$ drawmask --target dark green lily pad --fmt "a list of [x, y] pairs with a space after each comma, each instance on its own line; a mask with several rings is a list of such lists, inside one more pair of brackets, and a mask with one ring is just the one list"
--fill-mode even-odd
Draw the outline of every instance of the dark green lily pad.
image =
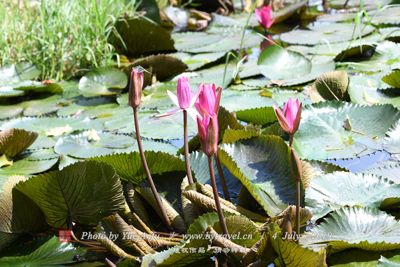
[[114, 45], [118, 53], [134, 56], [154, 53], [175, 51], [174, 42], [171, 38], [170, 33], [159, 25], [143, 17], [136, 17], [134, 18], [120, 18], [115, 24], [117, 34], [114, 33], [110, 35], [109, 42]]
[[114, 95], [120, 93], [122, 89], [126, 87], [128, 83], [128, 79], [125, 73], [115, 68], [105, 67], [102, 68], [94, 69], [80, 79], [79, 84], [79, 90], [86, 96], [110, 95]]

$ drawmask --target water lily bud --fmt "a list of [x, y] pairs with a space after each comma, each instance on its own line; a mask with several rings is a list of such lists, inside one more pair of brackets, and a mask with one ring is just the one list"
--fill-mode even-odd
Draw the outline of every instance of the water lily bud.
[[179, 106], [182, 109], [186, 109], [190, 107], [192, 98], [193, 97], [193, 93], [191, 92], [189, 80], [187, 77], [182, 77], [178, 79], [177, 88], [177, 95]]
[[210, 156], [214, 155], [217, 153], [218, 147], [219, 135], [218, 130], [218, 119], [216, 113], [211, 116], [207, 114], [205, 114], [202, 118], [199, 116], [197, 117], [198, 133], [203, 152], [207, 155]]
[[210, 119], [210, 123], [208, 129], [208, 150], [207, 148], [208, 155], [214, 155], [217, 153], [218, 147], [219, 135], [218, 120], [217, 115], [213, 115]]
[[132, 108], [136, 108], [140, 105], [143, 86], [144, 80], [144, 75], [143, 71], [136, 68], [133, 68], [131, 73], [129, 89], [129, 104]]

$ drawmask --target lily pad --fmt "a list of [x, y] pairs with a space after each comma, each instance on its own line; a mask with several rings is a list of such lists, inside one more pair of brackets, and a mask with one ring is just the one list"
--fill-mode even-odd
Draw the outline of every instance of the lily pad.
[[1, 215], [2, 219], [0, 223], [0, 232], [5, 233], [17, 233], [38, 232], [43, 231], [48, 227], [43, 217], [43, 214], [37, 205], [32, 202], [29, 198], [17, 190], [13, 189], [16, 184], [26, 180], [26, 177], [22, 176], [11, 176], [9, 177], [0, 179], [0, 183], [1, 187], [0, 191]]
[[391, 86], [396, 88], [400, 88], [400, 70], [394, 70], [394, 71], [388, 74], [382, 78], [382, 82], [383, 81]]
[[98, 68], [91, 71], [80, 79], [79, 84], [79, 90], [86, 96], [110, 95], [114, 95], [120, 93], [122, 89], [126, 87], [128, 83], [128, 79], [125, 73], [115, 68], [105, 67], [101, 68]]
[[97, 132], [92, 130], [84, 132], [78, 135], [71, 135], [59, 138], [54, 148], [55, 152], [61, 155], [68, 155], [77, 158], [87, 158], [104, 155], [110, 154], [118, 152], [126, 152], [133, 148], [133, 145], [135, 141], [132, 137], [123, 135], [116, 135], [108, 133]]
[[10, 157], [14, 157], [23, 151], [31, 145], [35, 141], [38, 136], [36, 132], [29, 132], [24, 130], [18, 129], [7, 129], [0, 132], [0, 154], [4, 154]]
[[32, 267], [47, 266], [63, 265], [68, 264], [73, 264], [77, 262], [77, 254], [81, 259], [86, 254], [86, 250], [82, 248], [76, 247], [71, 243], [65, 242], [60, 242], [58, 237], [54, 236], [45, 243], [29, 255], [22, 256], [4, 257], [0, 259], [0, 264], [3, 266], [28, 266]]
[[375, 12], [374, 13], [371, 17], [371, 23], [375, 24], [376, 25], [400, 25], [400, 7], [398, 6], [387, 6]]
[[175, 57], [168, 55], [154, 55], [143, 58], [134, 61], [132, 65], [135, 66], [140, 66], [146, 69], [150, 69], [151, 73], [156, 76], [158, 80], [162, 81], [175, 76], [183, 72], [187, 69], [187, 65], [179, 59]]
[[322, 223], [304, 234], [300, 239], [300, 243], [304, 246], [322, 246], [320, 244], [330, 245], [332, 254], [350, 248], [359, 248], [365, 250], [380, 251], [398, 249], [400, 248], [400, 223], [394, 217], [376, 209], [368, 208], [350, 207], [352, 208], [343, 208], [334, 212]]
[[[92, 158], [91, 160], [103, 162], [112, 166], [116, 171], [119, 176], [123, 179], [131, 182], [138, 185], [145, 180], [146, 176], [139, 153], [137, 152], [127, 154], [127, 153], [109, 155], [105, 156]], [[172, 155], [167, 153], [150, 151], [145, 151], [146, 159], [150, 170], [152, 175], [176, 171], [185, 171], [184, 162], [180, 159]]]
[[29, 152], [24, 154], [21, 158], [13, 162], [11, 166], [0, 168], [0, 176], [17, 175], [28, 175], [40, 173], [46, 171], [50, 169], [58, 162], [59, 158], [54, 152], [53, 149], [40, 149], [42, 150], [37, 150], [33, 152]]
[[337, 23], [333, 24], [316, 24], [319, 26], [313, 26], [309, 28], [312, 30], [295, 30], [285, 33], [281, 34], [281, 40], [289, 44], [315, 45], [319, 44], [328, 43], [343, 42], [348, 41], [362, 37], [371, 33], [374, 29], [372, 26], [359, 24], [347, 23]]
[[367, 170], [366, 173], [374, 174], [380, 176], [387, 178], [393, 181], [398, 184], [400, 184], [400, 175], [399, 177], [400, 169], [400, 163], [396, 163], [398, 164], [393, 164], [385, 166], [382, 166]]
[[133, 18], [120, 18], [114, 25], [117, 33], [110, 34], [109, 42], [114, 45], [118, 53], [133, 56], [163, 52], [174, 51], [174, 42], [171, 38], [170, 33], [159, 25], [143, 17], [137, 17]]
[[390, 87], [390, 86], [382, 81], [381, 82], [382, 74], [377, 74], [373, 75], [364, 75], [350, 76], [350, 81], [348, 90], [351, 100], [355, 103], [367, 105], [380, 104], [391, 104], [399, 109], [400, 106], [400, 97], [396, 96], [391, 96], [386, 94], [381, 90], [377, 89], [386, 89]]
[[291, 169], [290, 154], [288, 147], [281, 138], [274, 136], [263, 136], [246, 140], [242, 140], [232, 144], [222, 144], [219, 155], [221, 161], [232, 174], [239, 179], [251, 194], [270, 216], [276, 215], [283, 211], [289, 204], [295, 204], [295, 178], [292, 173]]
[[313, 178], [305, 194], [305, 199], [306, 203], [313, 215], [313, 220], [317, 220], [330, 212], [338, 209], [344, 206], [352, 206], [376, 208], [399, 204], [400, 202], [400, 185], [381, 177], [369, 174], [356, 174], [345, 172], [335, 172], [331, 174], [328, 174]]
[[[325, 102], [307, 106], [303, 112], [299, 130], [296, 134], [294, 140], [294, 145], [300, 157], [306, 159], [318, 159], [351, 158], [368, 154], [377, 150], [381, 150], [385, 135], [390, 128], [400, 117], [400, 111], [389, 105], [364, 106], [339, 102]], [[383, 117], [387, 118], [384, 120], [380, 119]]]
[[67, 227], [68, 222], [79, 222], [83, 224], [97, 224], [99, 220], [113, 213], [123, 209], [125, 200], [123, 196], [121, 183], [118, 176], [110, 165], [91, 161], [77, 163], [69, 166], [60, 171], [55, 171], [39, 175], [17, 185], [16, 189], [20, 191], [32, 199], [41, 209], [45, 215], [47, 223], [56, 228]]
[[323, 58], [313, 59], [313, 63], [301, 54], [278, 46], [269, 46], [261, 52], [258, 62], [259, 69], [263, 75], [271, 80], [270, 83], [274, 83], [280, 85], [285, 85], [287, 86], [305, 83], [314, 79], [324, 72], [330, 71], [335, 68], [334, 63], [329, 59]]
[[75, 131], [100, 128], [101, 126], [99, 122], [88, 118], [82, 119], [69, 118], [57, 117], [44, 117], [40, 118], [28, 117], [24, 117], [7, 121], [3, 123], [0, 127], [1, 130], [9, 128], [15, 128], [38, 132], [40, 135], [53, 136], [60, 136], [64, 134], [68, 134]]

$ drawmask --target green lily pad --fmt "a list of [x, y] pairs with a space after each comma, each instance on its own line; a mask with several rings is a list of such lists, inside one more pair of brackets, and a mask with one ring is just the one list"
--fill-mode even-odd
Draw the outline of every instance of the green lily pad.
[[328, 58], [323, 57], [315, 58], [311, 61], [299, 53], [276, 46], [269, 46], [261, 52], [258, 62], [259, 69], [263, 75], [271, 80], [270, 83], [274, 83], [287, 86], [305, 83], [314, 79], [324, 72], [330, 71], [335, 68], [334, 63]]
[[[183, 33], [176, 33], [172, 34], [172, 38], [174, 39], [176, 49], [179, 51], [186, 52], [194, 53], [193, 49], [194, 50], [199, 48], [199, 46], [205, 46], [210, 45], [221, 40], [224, 36], [213, 34], [209, 34], [205, 32], [185, 32]], [[214, 52], [216, 51], [212, 51], [210, 52]]]
[[114, 26], [117, 32], [110, 35], [109, 41], [116, 49], [118, 53], [133, 56], [163, 52], [174, 51], [174, 42], [171, 38], [170, 33], [159, 25], [143, 17], [136, 17], [132, 18], [122, 18], [118, 19]]
[[241, 140], [232, 144], [222, 144], [219, 155], [221, 161], [230, 172], [241, 181], [250, 193], [270, 216], [276, 215], [283, 211], [289, 204], [295, 204], [295, 178], [292, 173], [289, 148], [281, 138], [274, 136], [264, 136], [245, 140]]
[[86, 250], [82, 248], [76, 247], [71, 243], [65, 242], [60, 242], [58, 237], [54, 236], [45, 243], [29, 255], [22, 256], [4, 257], [0, 259], [0, 264], [3, 266], [28, 266], [32, 267], [47, 266], [58, 266], [68, 264], [73, 264], [77, 262], [77, 254], [81, 259], [86, 254]]
[[374, 27], [367, 25], [356, 24], [350, 23], [337, 23], [333, 24], [315, 24], [318, 26], [311, 26], [309, 30], [295, 30], [285, 33], [281, 34], [281, 40], [287, 43], [291, 44], [314, 45], [326, 43], [344, 42], [359, 38], [363, 36], [367, 35], [374, 31]]
[[363, 60], [358, 62], [347, 62], [343, 63], [343, 66], [347, 66], [350, 70], [367, 72], [389, 71], [393, 68], [400, 62], [399, 57], [400, 59], [400, 45], [389, 41], [385, 41], [378, 44], [376, 48], [375, 52], [373, 56], [367, 60]]
[[134, 61], [132, 65], [135, 66], [140, 66], [146, 69], [150, 69], [151, 73], [156, 76], [158, 80], [162, 81], [175, 76], [185, 71], [188, 66], [178, 58], [168, 55], [154, 55], [143, 58]]
[[17, 82], [36, 79], [40, 74], [40, 70], [33, 65], [29, 63], [25, 62], [23, 62], [13, 65], [8, 65], [1, 68], [0, 69], [0, 84], [12, 83]]
[[132, 137], [123, 135], [117, 135], [109, 133], [105, 133], [94, 131], [86, 131], [81, 134], [77, 135], [69, 135], [64, 137], [60, 137], [54, 147], [55, 152], [61, 155], [68, 155], [77, 158], [87, 158], [104, 155], [110, 154], [118, 152], [126, 152], [132, 149], [133, 145], [135, 141]]
[[38, 132], [40, 135], [53, 136], [60, 136], [64, 134], [68, 134], [74, 131], [84, 130], [91, 129], [97, 129], [101, 127], [101, 125], [98, 121], [87, 119], [89, 118], [81, 119], [70, 118], [56, 117], [44, 117], [38, 118], [24, 117], [11, 120], [5, 122], [1, 125], [0, 129], [15, 128]]
[[24, 101], [24, 102], [20, 104], [24, 108], [23, 115], [26, 116], [41, 116], [55, 112], [61, 109], [63, 104], [59, 104], [63, 101], [59, 95], [54, 95], [43, 99]]
[[394, 71], [386, 75], [382, 78], [382, 82], [383, 81], [391, 86], [396, 88], [400, 88], [400, 70], [394, 70]]
[[302, 246], [288, 240], [286, 236], [282, 234], [281, 230], [278, 225], [274, 224], [270, 224], [268, 227], [268, 237], [271, 244], [273, 248], [278, 256], [275, 262], [275, 266], [294, 266], [301, 267], [316, 266], [327, 267], [326, 262], [326, 250], [322, 249], [318, 251], [313, 251], [303, 247]]
[[[378, 208], [387, 205], [395, 205], [400, 203], [400, 185], [381, 177], [369, 174], [356, 174], [345, 172], [336, 172], [328, 174], [313, 178], [305, 194], [305, 201], [307, 206], [313, 214], [313, 221], [321, 218], [330, 212], [338, 209], [344, 206], [352, 206]], [[385, 200], [390, 200], [387, 204]]]
[[32, 202], [29, 198], [17, 190], [13, 189], [15, 185], [22, 181], [26, 181], [26, 177], [22, 176], [12, 176], [0, 179], [0, 201], [2, 208], [0, 213], [2, 218], [0, 225], [0, 232], [5, 233], [17, 233], [38, 232], [46, 230], [47, 226], [42, 213], [38, 206]]
[[115, 68], [105, 67], [101, 68], [98, 68], [91, 71], [80, 79], [79, 84], [79, 90], [86, 96], [110, 95], [114, 95], [120, 93], [122, 89], [126, 87], [128, 83], [128, 79], [125, 73]]
[[118, 176], [110, 165], [91, 161], [77, 163], [69, 166], [60, 171], [54, 171], [39, 175], [17, 185], [16, 189], [20, 191], [32, 199], [41, 209], [45, 215], [47, 223], [55, 228], [66, 227], [68, 222], [79, 222], [85, 224], [97, 224], [99, 220], [122, 209], [125, 201], [123, 196], [121, 183]]
[[208, 53], [192, 54], [181, 52], [177, 52], [179, 53], [172, 54], [170, 55], [179, 59], [185, 63], [189, 68], [189, 70], [195, 70], [201, 68], [206, 65], [214, 62], [224, 57], [226, 53], [224, 52], [212, 52]]
[[380, 251], [398, 249], [400, 248], [400, 223], [393, 217], [384, 212], [380, 211], [376, 209], [368, 208], [350, 207], [352, 208], [343, 208], [334, 212], [322, 223], [304, 234], [300, 239], [300, 243], [305, 246], [311, 247], [315, 246], [328, 245], [331, 247], [331, 253], [333, 253], [351, 248], [359, 248], [365, 250]]
[[[324, 102], [308, 106], [303, 111], [299, 131], [295, 134], [294, 141], [294, 145], [300, 157], [306, 159], [317, 159], [352, 158], [363, 155], [369, 154], [377, 150], [381, 150], [385, 135], [390, 128], [400, 117], [400, 111], [389, 105], [363, 106], [339, 102]], [[380, 119], [385, 116], [385, 120]]]
[[400, 97], [396, 96], [391, 96], [386, 94], [381, 90], [377, 89], [386, 89], [390, 87], [390, 86], [382, 81], [381, 82], [382, 74], [377, 74], [373, 75], [364, 75], [350, 76], [350, 81], [348, 89], [351, 101], [355, 103], [367, 105], [380, 104], [391, 104], [399, 109], [400, 106]]
[[[146, 176], [139, 153], [137, 151], [132, 153], [114, 154], [105, 156], [92, 158], [91, 160], [102, 162], [106, 163], [112, 166], [116, 171], [119, 176], [123, 179], [131, 182], [135, 184], [139, 184], [145, 180]], [[145, 151], [146, 159], [150, 170], [152, 175], [176, 171], [185, 171], [184, 162], [180, 159], [172, 155], [167, 153], [150, 151]]]
[[273, 80], [282, 80], [294, 77], [294, 74], [299, 77], [303, 76], [309, 73], [311, 70], [312, 63], [309, 60], [299, 53], [288, 50], [278, 46], [269, 46], [261, 53], [259, 58], [258, 63], [261, 73], [266, 77]]
[[374, 13], [371, 17], [371, 23], [377, 25], [400, 25], [400, 7], [398, 6], [385, 6], [385, 7], [375, 12]]
[[13, 162], [11, 166], [0, 168], [0, 176], [17, 175], [28, 175], [40, 173], [48, 170], [52, 168], [58, 161], [59, 157], [54, 153], [53, 149], [43, 149], [37, 150], [32, 152], [24, 153], [21, 158]]
[[38, 136], [36, 132], [29, 132], [24, 130], [18, 129], [7, 129], [0, 132], [0, 154], [4, 154], [11, 158], [14, 157], [26, 149], [35, 141]]
[[253, 91], [245, 91], [243, 92], [234, 90], [230, 90], [226, 89], [222, 93], [221, 105], [228, 110], [232, 112], [234, 111], [245, 110], [256, 108], [271, 107], [274, 103], [272, 99], [260, 96], [260, 91], [251, 90]]
[[393, 164], [385, 166], [381, 166], [371, 169], [367, 170], [366, 173], [374, 174], [380, 176], [387, 178], [397, 183], [398, 184], [400, 184], [400, 178], [398, 174], [399, 174], [400, 170], [400, 163], [396, 163], [398, 164]]

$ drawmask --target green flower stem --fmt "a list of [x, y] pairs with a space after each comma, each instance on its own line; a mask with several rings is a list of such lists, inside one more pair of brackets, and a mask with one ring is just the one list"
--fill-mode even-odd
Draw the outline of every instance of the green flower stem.
[[149, 184], [156, 201], [158, 207], [162, 215], [162, 219], [165, 224], [170, 229], [168, 230], [173, 230], [170, 222], [164, 209], [162, 204], [161, 199], [158, 193], [151, 175], [144, 152], [142, 145], [142, 142], [140, 134], [138, 118], [137, 108], [133, 108], [134, 119], [135, 127], [135, 132], [138, 145], [138, 147], [142, 162], [147, 178]]
[[229, 191], [227, 186], [225, 177], [223, 173], [222, 165], [221, 164], [218, 156], [218, 152], [217, 151], [216, 159], [216, 163], [218, 172], [224, 195], [224, 198], [229, 201], [230, 201], [230, 196]]
[[189, 184], [193, 184], [194, 183], [192, 175], [192, 170], [191, 172], [189, 153], [188, 135], [187, 116], [187, 111], [183, 109], [184, 132], [184, 153], [186, 169], [187, 176]]
[[[296, 233], [299, 237], [300, 233], [300, 211], [301, 193], [301, 184], [300, 186], [301, 178], [298, 176], [302, 174], [298, 173], [300, 174], [296, 176]], [[293, 147], [293, 142], [294, 134], [290, 134], [289, 143], [290, 148], [295, 154], [295, 151]]]
[[212, 156], [208, 156], [208, 163], [210, 175], [211, 183], [213, 191], [214, 198], [220, 223], [220, 224], [223, 234], [227, 236], [228, 234], [228, 232], [225, 220], [221, 207], [219, 199], [214, 171], [212, 159]]

